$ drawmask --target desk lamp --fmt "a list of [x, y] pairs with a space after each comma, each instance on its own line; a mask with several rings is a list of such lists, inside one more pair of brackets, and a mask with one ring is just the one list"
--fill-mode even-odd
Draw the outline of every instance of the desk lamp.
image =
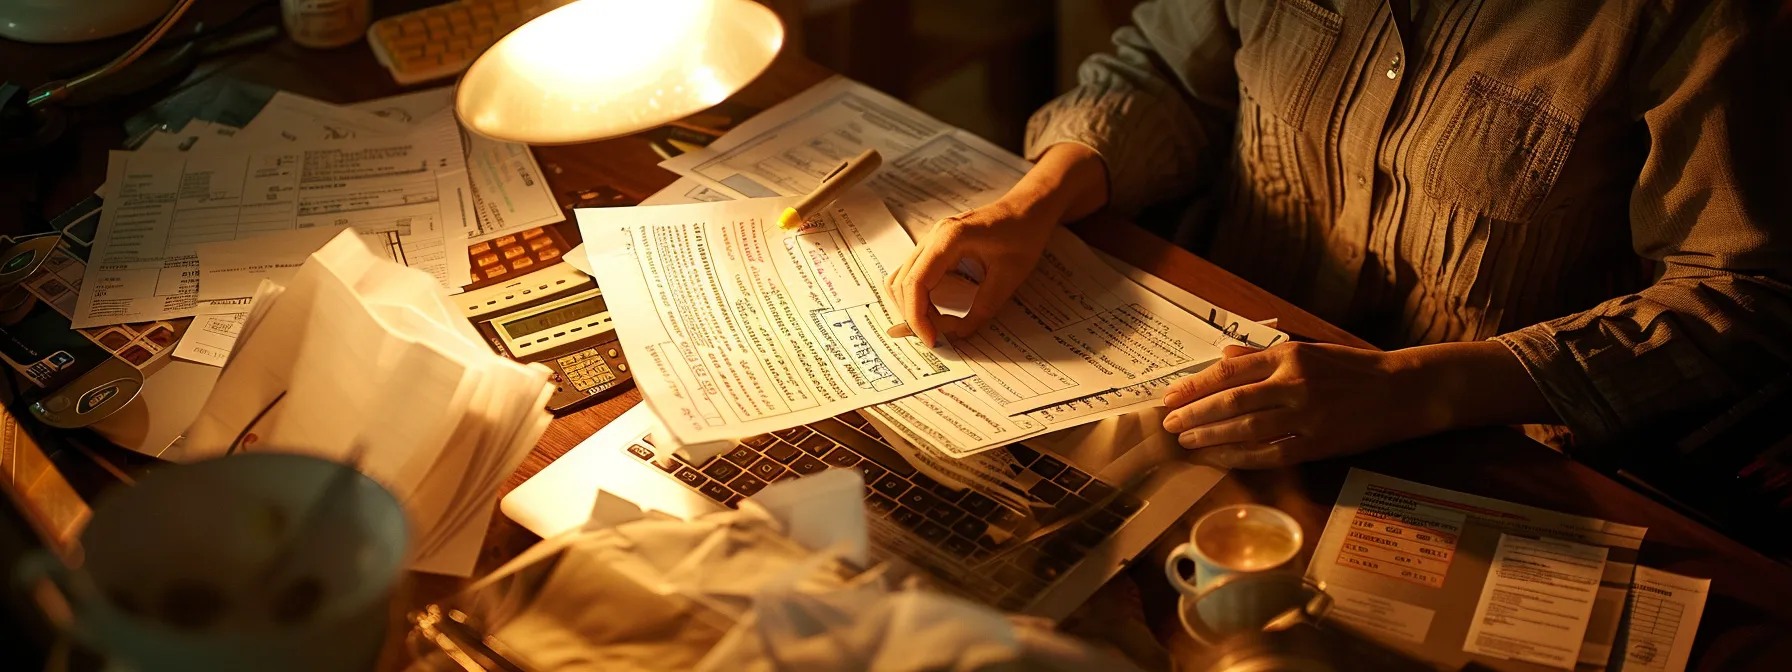
[[765, 70], [779, 51], [785, 32], [774, 12], [750, 0], [580, 0], [540, 15], [502, 38], [471, 65], [459, 84], [454, 107], [461, 123], [475, 133], [501, 140], [543, 145], [576, 143], [618, 137], [658, 126], [719, 104]]

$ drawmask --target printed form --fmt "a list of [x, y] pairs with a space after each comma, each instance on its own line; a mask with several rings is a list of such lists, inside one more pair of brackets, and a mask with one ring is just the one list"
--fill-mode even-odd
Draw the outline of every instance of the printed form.
[[[1495, 627], [1480, 649], [1469, 635], [1487, 629], [1477, 611], [1489, 583], [1508, 581], [1517, 574], [1500, 572], [1502, 537], [1518, 537], [1520, 545], [1538, 538], [1598, 549], [1603, 564], [1593, 583], [1577, 585], [1588, 590], [1590, 610], [1583, 613], [1576, 645], [1556, 639], [1539, 640], [1538, 651], [1569, 649], [1570, 660], [1581, 669], [1602, 669], [1612, 656], [1638, 552], [1647, 529], [1505, 502], [1353, 469], [1347, 478], [1308, 567], [1309, 578], [1325, 582], [1335, 601], [1330, 618], [1386, 643], [1452, 669], [1468, 663], [1476, 650], [1514, 661], [1477, 660], [1499, 669], [1552, 664], [1515, 655], [1513, 646], [1494, 652], [1493, 639], [1523, 635], [1524, 631]], [[1545, 621], [1560, 615], [1561, 609], [1541, 609], [1541, 603], [1507, 600], [1499, 603], [1519, 610], [1499, 617], [1508, 621]], [[1553, 626], [1547, 632], [1562, 635]]]
[[1502, 534], [1464, 643], [1464, 650], [1500, 658], [1523, 660], [1562, 669], [1573, 669], [1597, 597], [1608, 549], [1546, 538], [1538, 539]]
[[595, 273], [645, 398], [668, 431], [685, 444], [731, 439], [785, 428], [905, 396], [967, 377], [971, 372], [949, 345], [928, 350], [915, 339], [892, 339], [884, 332], [897, 321], [881, 282], [914, 246], [872, 192], [856, 188], [842, 197], [820, 217], [794, 232], [779, 229], [776, 217], [794, 198], [762, 199], [654, 207], [582, 209], [576, 211]]
[[1682, 672], [1686, 667], [1709, 590], [1711, 580], [1683, 576], [1639, 565], [1636, 570], [1625, 615], [1626, 625], [1618, 648], [1617, 669], [1621, 672]]
[[365, 235], [381, 235], [407, 265], [429, 272], [445, 290], [455, 291], [443, 231], [465, 228], [473, 216], [470, 190], [453, 118], [443, 117], [402, 136], [269, 146], [251, 150], [199, 148], [188, 152], [111, 152], [104, 206], [73, 323], [76, 328], [190, 316], [196, 313], [199, 277], [196, 245], [316, 226], [352, 226]]
[[939, 121], [890, 96], [847, 78], [833, 77], [747, 120], [707, 147], [661, 162], [661, 166], [722, 192], [747, 197], [792, 196], [810, 193], [835, 166], [869, 148], [876, 148], [884, 158], [884, 165], [866, 182], [915, 239], [921, 238], [937, 221], [992, 202], [1006, 192], [1032, 165], [976, 136]]

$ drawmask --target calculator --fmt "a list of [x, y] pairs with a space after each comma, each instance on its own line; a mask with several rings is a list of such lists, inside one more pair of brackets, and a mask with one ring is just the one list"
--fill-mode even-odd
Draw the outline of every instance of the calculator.
[[600, 289], [593, 278], [564, 263], [552, 263], [501, 282], [469, 290], [453, 298], [494, 352], [518, 361], [543, 364], [552, 370], [551, 381], [556, 386], [546, 409], [557, 415], [572, 412], [619, 392], [633, 378]]

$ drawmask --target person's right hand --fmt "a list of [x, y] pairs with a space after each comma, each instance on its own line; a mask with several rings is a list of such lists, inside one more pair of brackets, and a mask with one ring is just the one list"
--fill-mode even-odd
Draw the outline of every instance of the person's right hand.
[[[998, 201], [940, 221], [885, 283], [886, 287], [906, 323], [891, 328], [891, 337], [917, 336], [930, 348], [945, 338], [960, 338], [972, 334], [997, 312], [1032, 271], [1058, 223], [1088, 216], [1107, 202], [1106, 168], [1094, 150], [1084, 145], [1064, 143], [1051, 146], [1028, 173]], [[982, 279], [968, 312], [963, 319], [939, 314], [929, 294], [954, 269], [967, 260], [980, 267]]]
[[[1022, 207], [1010, 194], [993, 203], [940, 221], [896, 272], [887, 279], [885, 285], [911, 332], [931, 348], [943, 337], [953, 339], [970, 335], [997, 312], [1034, 268], [1058, 222], [1056, 214]], [[931, 291], [965, 259], [979, 267], [983, 276], [967, 314], [961, 319], [939, 313], [930, 297]], [[898, 327], [891, 335], [904, 335]]]

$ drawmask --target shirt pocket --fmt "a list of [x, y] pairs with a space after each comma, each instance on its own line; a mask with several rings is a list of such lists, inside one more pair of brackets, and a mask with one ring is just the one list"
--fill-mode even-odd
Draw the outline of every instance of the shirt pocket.
[[1241, 33], [1242, 41], [1234, 61], [1243, 95], [1256, 100], [1279, 119], [1297, 128], [1302, 125], [1325, 63], [1331, 53], [1340, 32], [1341, 20], [1338, 14], [1309, 0], [1268, 0], [1266, 14], [1252, 25], [1247, 22]]
[[1431, 197], [1496, 220], [1528, 222], [1550, 190], [1574, 142], [1576, 125], [1570, 117], [1552, 105], [1543, 90], [1522, 93], [1481, 73], [1474, 74], [1456, 105], [1439, 108], [1451, 111], [1428, 160], [1425, 187]]

